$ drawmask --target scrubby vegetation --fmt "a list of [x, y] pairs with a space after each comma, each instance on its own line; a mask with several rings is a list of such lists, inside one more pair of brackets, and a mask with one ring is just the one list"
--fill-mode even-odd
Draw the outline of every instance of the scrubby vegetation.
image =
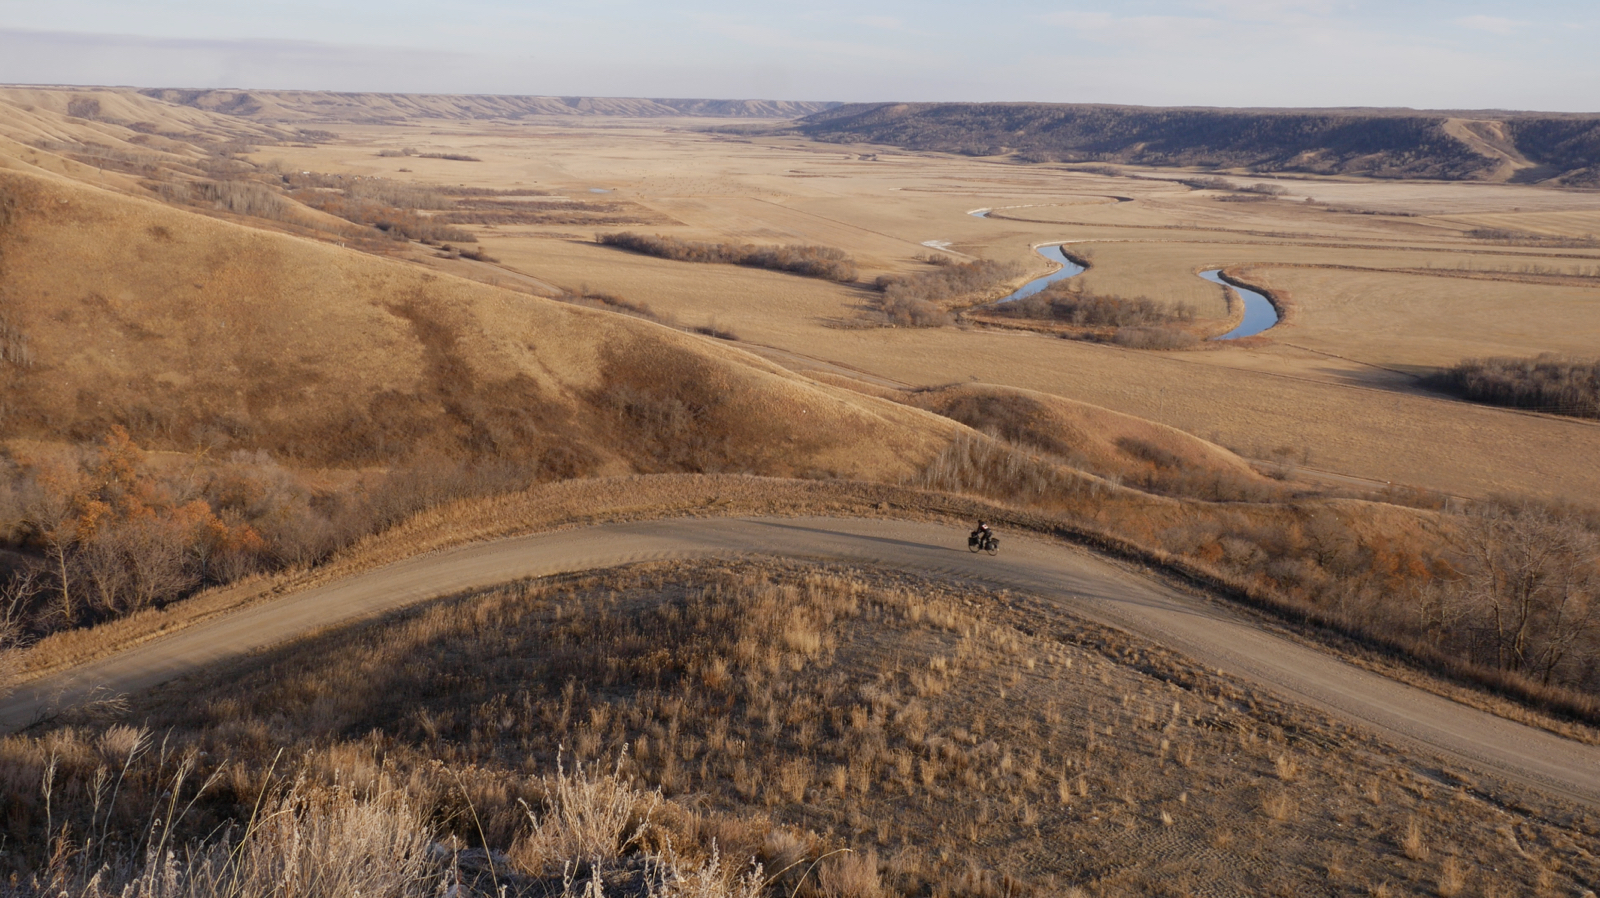
[[1027, 297], [986, 306], [971, 315], [974, 320], [996, 324], [1012, 321], [1038, 322], [1058, 326], [1063, 336], [1103, 340], [1130, 348], [1168, 350], [1192, 348], [1200, 343], [1200, 338], [1185, 328], [1194, 321], [1195, 311], [1191, 305], [1162, 303], [1144, 296], [1129, 298], [1085, 292], [1077, 281], [1058, 281], [1039, 292]]
[[695, 898], [983, 898], [1188, 893], [1300, 894], [1316, 889], [1425, 891], [1447, 874], [1496, 895], [1525, 882], [1565, 891], [1596, 876], [1593, 822], [1532, 798], [1511, 824], [1498, 797], [1413, 767], [1383, 743], [1243, 687], [1165, 651], [1010, 596], [904, 576], [808, 563], [657, 565], [490, 589], [410, 611], [389, 622], [325, 635], [110, 714], [141, 725], [80, 718], [42, 733], [0, 740], [0, 776], [8, 785], [0, 870], [17, 874], [9, 895], [104, 895], [175, 896], [318, 894], [571, 896], [629, 895]]
[[1485, 358], [1465, 360], [1433, 376], [1429, 381], [1435, 386], [1474, 401], [1585, 418], [1600, 418], [1600, 360], [1582, 360], [1547, 354], [1532, 358]]
[[643, 254], [679, 261], [730, 264], [787, 272], [839, 282], [853, 282], [857, 275], [856, 263], [841, 250], [829, 247], [808, 245], [759, 246], [751, 244], [710, 243], [689, 241], [671, 237], [630, 232], [598, 234], [595, 242]]
[[[1391, 513], [1376, 505], [1345, 506], [1279, 494], [1275, 506], [1165, 509], [1122, 496], [1044, 453], [992, 440], [959, 440], [928, 467], [918, 484], [941, 490], [971, 493], [1059, 514], [1078, 526], [1164, 560], [1246, 600], [1344, 634], [1450, 676], [1473, 682], [1558, 713], [1600, 723], [1600, 512], [1520, 502], [1484, 503], [1462, 514], [1431, 517]], [[1171, 492], [1210, 498], [1229, 495], [1229, 478], [1173, 472], [1173, 479], [1150, 479]], [[1271, 498], [1273, 490], [1257, 487], [1233, 496], [1250, 502]], [[1147, 452], [1154, 471], [1174, 468], [1159, 449]]]
[[1051, 321], [1087, 328], [1117, 328], [1193, 322], [1195, 315], [1194, 306], [1184, 303], [1174, 305], [1161, 303], [1144, 296], [1129, 298], [1084, 292], [1071, 282], [1058, 282], [1031, 296], [994, 305], [984, 311], [999, 317]]
[[925, 259], [935, 270], [906, 275], [883, 275], [873, 284], [881, 294], [878, 302], [882, 319], [890, 325], [918, 327], [942, 326], [951, 322], [950, 305], [979, 302], [989, 298], [996, 289], [1022, 275], [1021, 265], [981, 259], [965, 262], [956, 262], [941, 254], [934, 254]]
[[1600, 121], [1589, 116], [1568, 116], [1559, 118], [1519, 117], [1505, 121], [1505, 130], [1516, 146], [1530, 161], [1540, 163], [1561, 174], [1561, 182], [1568, 186], [1592, 188], [1600, 184]]
[[[763, 820], [699, 813], [594, 765], [570, 762], [544, 775], [450, 767], [410, 757], [403, 766], [378, 760], [354, 744], [306, 751], [288, 764], [210, 761], [191, 738], [155, 737], [147, 728], [116, 725], [94, 734], [66, 730], [47, 742], [48, 758], [30, 757], [16, 740], [0, 749], [3, 775], [33, 774], [40, 791], [8, 796], [14, 815], [10, 829], [23, 847], [0, 855], [0, 866], [12, 874], [0, 893], [11, 898], [265, 898], [292, 895], [434, 898], [441, 895], [495, 898], [591, 898], [618, 893], [650, 898], [761, 898], [800, 878], [793, 869], [767, 874], [760, 858], [810, 863], [813, 889], [860, 864], [842, 853], [812, 858], [808, 839]], [[515, 835], [486, 847], [480, 810]]]
[[173, 601], [206, 586], [231, 582], [249, 574], [313, 564], [362, 537], [386, 528], [427, 507], [473, 495], [486, 495], [526, 486], [537, 473], [508, 464], [423, 461], [385, 473], [352, 474], [326, 479], [277, 464], [266, 453], [239, 451], [217, 461], [196, 458], [152, 462], [120, 427], [114, 429], [94, 448], [41, 447], [0, 453], [0, 551], [14, 552], [9, 565], [0, 558], [0, 607], [17, 641], [30, 641], [60, 630], [83, 627]]
[[1262, 197], [1282, 196], [1288, 193], [1287, 189], [1280, 185], [1268, 184], [1259, 184], [1239, 185], [1224, 178], [1213, 176], [1190, 178], [1180, 181], [1185, 185], [1197, 190], [1226, 191]]

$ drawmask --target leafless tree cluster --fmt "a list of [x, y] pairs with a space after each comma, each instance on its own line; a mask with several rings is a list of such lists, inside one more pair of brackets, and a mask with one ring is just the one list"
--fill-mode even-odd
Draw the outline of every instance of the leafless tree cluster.
[[76, 96], [68, 101], [67, 114], [73, 117], [89, 120], [99, 120], [102, 115], [102, 105], [98, 98], [90, 96]]
[[936, 270], [907, 275], [887, 275], [879, 277], [873, 284], [887, 300], [904, 299], [938, 302], [963, 298], [989, 290], [1024, 273], [1019, 264], [980, 259], [969, 262], [948, 262], [948, 257], [935, 255], [928, 258]]
[[711, 243], [688, 241], [670, 237], [629, 232], [596, 235], [596, 241], [602, 245], [613, 246], [648, 255], [680, 261], [732, 264], [787, 272], [841, 282], [855, 281], [857, 271], [854, 261], [842, 251], [835, 248], [811, 245], [760, 246], [749, 244]]
[[0, 643], [90, 624], [170, 601], [209, 584], [227, 583], [252, 572], [317, 563], [339, 548], [428, 508], [464, 497], [514, 490], [529, 485], [532, 473], [521, 465], [421, 461], [333, 489], [309, 487], [300, 476], [260, 452], [236, 452], [224, 462], [153, 468], [126, 434], [116, 429], [94, 448], [41, 451], [26, 457], [0, 457], [0, 628]]
[[908, 275], [886, 275], [878, 278], [873, 284], [882, 294], [878, 304], [887, 323], [897, 326], [942, 326], [952, 321], [944, 305], [969, 298], [978, 299], [1024, 273], [1020, 265], [980, 259], [969, 262], [955, 262], [940, 253], [923, 259], [936, 269]]
[[433, 212], [450, 208], [453, 201], [440, 191], [380, 178], [337, 178], [330, 183], [330, 176], [303, 173], [282, 176], [291, 185], [290, 196], [303, 204], [359, 225], [369, 226], [397, 239], [411, 239], [426, 243], [453, 242], [476, 242], [476, 236], [451, 224], [447, 218]]
[[1074, 288], [1075, 284], [1059, 281], [1039, 293], [1012, 301], [997, 304], [987, 311], [998, 316], [1052, 321], [1084, 327], [1129, 327], [1191, 322], [1195, 316], [1195, 308], [1188, 303], [1167, 304], [1142, 296], [1131, 298], [1089, 293]]
[[288, 215], [287, 201], [279, 194], [260, 182], [249, 180], [229, 180], [225, 181], [201, 181], [190, 186], [194, 200], [240, 215], [280, 220]]
[[1287, 195], [1288, 190], [1280, 185], [1270, 184], [1257, 184], [1239, 185], [1220, 177], [1208, 176], [1186, 179], [1180, 182], [1193, 189], [1203, 190], [1227, 191], [1266, 197]]
[[1533, 504], [1496, 504], [1477, 509], [1468, 518], [1460, 536], [1460, 577], [1426, 606], [1433, 618], [1427, 622], [1442, 644], [1468, 652], [1475, 661], [1546, 684], [1556, 683], [1591, 690], [1600, 689], [1600, 537], [1576, 519]]
[[1600, 418], [1600, 360], [1582, 360], [1547, 354], [1532, 358], [1485, 358], [1465, 360], [1432, 378], [1435, 385], [1474, 401], [1581, 417]]

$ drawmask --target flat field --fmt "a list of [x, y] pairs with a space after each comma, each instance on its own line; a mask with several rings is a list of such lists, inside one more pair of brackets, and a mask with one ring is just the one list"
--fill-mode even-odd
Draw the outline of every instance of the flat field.
[[[1522, 185], [1230, 176], [1235, 186], [1270, 185], [1286, 192], [1274, 197], [1186, 186], [1194, 172], [1124, 169], [1119, 174], [810, 142], [782, 136], [715, 132], [707, 120], [566, 119], [516, 122], [330, 126], [339, 139], [314, 147], [265, 147], [252, 158], [296, 168], [459, 186], [536, 191], [613, 217], [574, 215], [472, 229], [497, 264], [461, 263], [474, 276], [510, 285], [610, 293], [644, 305], [688, 328], [712, 326], [784, 365], [864, 372], [879, 380], [919, 386], [977, 380], [1043, 391], [1162, 421], [1257, 456], [1291, 453], [1316, 469], [1368, 481], [1401, 483], [1465, 496], [1510, 492], [1581, 498], [1600, 495], [1600, 425], [1471, 405], [1424, 390], [1418, 376], [1470, 356], [1593, 353], [1600, 340], [1600, 195]], [[1223, 290], [1194, 276], [1204, 268], [1225, 267], [1272, 292], [1289, 310], [1286, 320], [1263, 336], [1235, 344], [1159, 353], [1003, 331], [968, 328], [893, 329], [856, 327], [876, 295], [870, 289], [754, 269], [663, 260], [595, 244], [595, 231], [636, 230], [704, 241], [820, 244], [844, 249], [860, 264], [862, 280], [926, 268], [914, 257], [930, 252], [1024, 263], [1033, 277], [1050, 270], [1032, 247], [1063, 241], [1092, 263], [1082, 282], [1091, 291], [1189, 303], [1220, 327], [1230, 312]], [[469, 155], [479, 162], [422, 158], [422, 154]], [[377, 155], [406, 146], [419, 155]]]

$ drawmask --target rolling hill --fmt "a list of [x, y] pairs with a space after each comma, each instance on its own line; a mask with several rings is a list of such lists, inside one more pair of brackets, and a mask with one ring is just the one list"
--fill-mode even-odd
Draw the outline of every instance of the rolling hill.
[[707, 117], [790, 119], [834, 108], [838, 103], [753, 100], [671, 99], [484, 95], [435, 95], [306, 91], [146, 89], [140, 94], [166, 102], [263, 122], [361, 122], [430, 119], [460, 120], [590, 115], [644, 117], [696, 116]]
[[591, 311], [428, 272], [334, 246], [224, 222], [40, 173], [1, 172], [0, 312], [20, 349], [4, 367], [5, 431], [10, 438], [77, 441], [119, 424], [146, 445], [162, 448], [262, 449], [318, 465], [383, 465], [419, 453], [535, 459], [564, 475], [631, 470], [739, 470], [779, 474], [822, 472], [871, 479], [907, 475], [948, 440], [956, 427], [935, 416], [800, 378], [739, 350], [638, 319]]

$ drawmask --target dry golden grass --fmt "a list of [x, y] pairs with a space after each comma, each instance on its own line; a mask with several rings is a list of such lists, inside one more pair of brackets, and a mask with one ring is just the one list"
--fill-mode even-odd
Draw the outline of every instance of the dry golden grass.
[[6, 175], [1, 187], [14, 202], [3, 245], [6, 319], [27, 337], [33, 364], [6, 366], [8, 436], [66, 440], [121, 424], [155, 448], [266, 448], [281, 456], [326, 465], [378, 465], [425, 454], [502, 456], [529, 460], [557, 475], [630, 470], [735, 470], [779, 474], [827, 474], [891, 480], [911, 472], [955, 432], [948, 421], [814, 383], [724, 345], [626, 317], [603, 314], [424, 272], [332, 247], [222, 223], [81, 187], [24, 175]]
[[[512, 862], [576, 835], [530, 838], [522, 797], [545, 819], [560, 817], [549, 783], [526, 776], [553, 768], [560, 745], [571, 762], [620, 764], [624, 777], [706, 814], [689, 832], [722, 833], [723, 860], [735, 871], [755, 855], [775, 872], [781, 856], [804, 858], [849, 845], [857, 854], [792, 889], [914, 895], [1141, 894], [1175, 889], [1230, 894], [1296, 894], [1331, 887], [1358, 895], [1382, 886], [1414, 894], [1463, 884], [1511, 893], [1536, 880], [1547, 894], [1564, 894], [1596, 876], [1593, 815], [1455, 770], [1416, 762], [1408, 753], [1118, 634], [1033, 605], [1024, 596], [982, 592], [911, 577], [805, 564], [645, 565], [495, 589], [412, 610], [391, 621], [329, 634], [140, 699], [124, 716], [171, 734], [176, 748], [204, 751], [196, 777], [228, 758], [225, 777], [186, 832], [245, 816], [275, 754], [303, 758], [310, 783], [341, 782], [361, 794], [387, 778], [436, 826], [471, 845], [525, 846]], [[78, 819], [100, 755], [93, 746], [117, 742], [115, 722], [83, 720], [0, 742], [0, 769], [17, 784], [8, 840], [34, 859], [45, 812], [36, 788], [52, 751], [61, 758], [59, 819]], [[628, 809], [599, 795], [585, 804], [619, 821]], [[136, 792], [160, 786], [141, 777]]]
[[[82, 436], [121, 419], [158, 445], [265, 446], [323, 464], [385, 465], [417, 452], [510, 457], [548, 477], [628, 471], [727, 470], [909, 481], [1063, 511], [1138, 550], [1195, 558], [1218, 533], [1245, 533], [1259, 547], [1272, 526], [1298, 533], [1298, 509], [1221, 510], [1193, 500], [1196, 485], [1167, 471], [1198, 468], [1218, 485], [1210, 499], [1281, 498], [1289, 494], [1177, 435], [1063, 403], [1033, 423], [985, 419], [985, 407], [1013, 401], [1013, 393], [975, 391], [958, 419], [1015, 430], [1007, 436], [1052, 455], [1076, 457], [1100, 479], [972, 437], [950, 422], [793, 376], [732, 350], [637, 322], [569, 309], [262, 232], [230, 227], [51, 180], [19, 174], [7, 182], [19, 198], [3, 264], [28, 301], [8, 297], [7, 326], [25, 333], [34, 367], [6, 370], [21, 404], [9, 413], [35, 436]], [[466, 153], [485, 161], [450, 170], [476, 185], [576, 192], [601, 183], [642, 204], [691, 197], [676, 233], [846, 245], [870, 268], [904, 269], [930, 220], [948, 226], [953, 252], [1032, 262], [1031, 242], [1075, 219], [1096, 266], [1087, 277], [1137, 277], [1207, 291], [1191, 274], [1221, 249], [1272, 265], [1317, 265], [1327, 252], [1401, 273], [1473, 247], [1462, 225], [1386, 219], [1304, 203], [1221, 204], [1162, 178], [1126, 179], [1052, 169], [1000, 170], [982, 163], [881, 154], [873, 160], [785, 139], [751, 144], [633, 124], [601, 131], [563, 126], [534, 165], [524, 129], [459, 123], [438, 130], [420, 157], [379, 157], [372, 149], [396, 133], [381, 126], [350, 127], [337, 143], [269, 148], [283, 163], [370, 174], [411, 159]], [[864, 290], [740, 270], [710, 288], [701, 268], [654, 260], [623, 275], [590, 245], [539, 224], [481, 230], [490, 251], [539, 276], [579, 277], [697, 322], [923, 385], [976, 375], [1178, 423], [1246, 453], [1471, 493], [1506, 487], [1557, 494], [1585, 487], [1599, 475], [1576, 460], [1586, 434], [1559, 423], [1393, 392], [1402, 375], [1339, 358], [1259, 340], [1247, 347], [1161, 357], [1013, 334], [838, 330], [863, 301]], [[1460, 202], [1426, 186], [1372, 190], [1383, 202]], [[1105, 476], [1188, 498], [1177, 502], [1106, 488]], [[1256, 219], [1315, 218], [1313, 238]], [[1003, 216], [986, 222], [964, 214], [976, 198], [993, 200]], [[1088, 420], [1119, 435], [1085, 441], [1070, 430]], [[112, 247], [83, 238], [88, 230], [132, 235]], [[1407, 520], [1390, 536], [1405, 543], [1428, 529]], [[1388, 513], [1352, 505], [1348, 527]], [[54, 261], [66, 255], [91, 261], [62, 273]], [[1222, 579], [1238, 576], [1251, 553], [1241, 551]], [[1310, 316], [1308, 296], [1283, 290]], [[444, 169], [408, 173], [424, 184]]]
[[[911, 269], [926, 240], [950, 241], [950, 251], [1043, 267], [1029, 245], [1066, 238], [1094, 257], [1086, 288], [1192, 302], [1214, 317], [1225, 313], [1221, 290], [1193, 276], [1199, 266], [1245, 266], [1292, 299], [1302, 314], [1292, 326], [1250, 346], [1165, 357], [1019, 336], [956, 332], [842, 332], [828, 325], [855, 317], [871, 297], [859, 291], [758, 272], [718, 271], [608, 254], [561, 229], [509, 228], [479, 233], [492, 253], [509, 266], [563, 286], [588, 285], [646, 302], [691, 326], [714, 322], [750, 341], [868, 370], [873, 375], [921, 386], [971, 377], [1050, 393], [1161, 421], [1244, 450], [1311, 450], [1312, 465], [1371, 480], [1404, 482], [1472, 496], [1501, 491], [1593, 493], [1600, 485], [1579, 458], [1588, 433], [1564, 424], [1438, 402], [1420, 395], [1410, 377], [1374, 365], [1408, 371], [1482, 351], [1483, 333], [1508, 334], [1530, 301], [1541, 324], [1501, 338], [1525, 354], [1582, 340], [1594, 324], [1564, 297], [1586, 295], [1586, 286], [1468, 279], [1416, 273], [1464, 266], [1517, 274], [1543, 266], [1576, 273], [1600, 265], [1594, 249], [1487, 244], [1466, 237], [1483, 209], [1514, 207], [1549, 220], [1531, 232], [1579, 238], [1593, 229], [1588, 196], [1509, 185], [1388, 184], [1335, 180], [1283, 181], [1297, 202], [1223, 203], [1175, 183], [887, 153], [870, 162], [840, 149], [780, 139], [734, 144], [709, 135], [667, 134], [641, 122], [599, 130], [568, 122], [538, 145], [551, 161], [540, 161], [514, 130], [441, 132], [435, 139], [485, 157], [467, 177], [485, 186], [522, 182], [565, 191], [601, 183], [682, 223], [662, 232], [699, 240], [807, 241], [843, 247], [862, 262], [864, 276]], [[297, 152], [323, 166], [376, 166], [331, 146]], [[378, 138], [381, 127], [344, 130], [351, 147]], [[1009, 218], [975, 219], [965, 211], [986, 206]], [[1321, 278], [1311, 287], [1277, 278]]]
[[[863, 278], [911, 269], [927, 241], [947, 242], [958, 259], [976, 256], [1044, 268], [1030, 245], [1067, 238], [1096, 263], [1083, 282], [1093, 289], [1193, 302], [1215, 320], [1224, 314], [1221, 290], [1192, 276], [1200, 266], [1243, 266], [1295, 305], [1297, 317], [1278, 332], [1222, 351], [1151, 354], [1016, 335], [935, 331], [842, 332], [829, 325], [856, 318], [872, 297], [864, 291], [763, 272], [704, 268], [607, 252], [588, 244], [590, 232], [556, 224], [478, 228], [482, 245], [504, 265], [472, 274], [534, 289], [589, 287], [643, 302], [690, 327], [713, 326], [746, 339], [919, 387], [973, 378], [1045, 392], [1160, 421], [1251, 454], [1310, 452], [1312, 466], [1379, 483], [1394, 481], [1474, 497], [1509, 491], [1555, 496], [1600, 494], [1593, 466], [1583, 463], [1593, 434], [1568, 423], [1482, 409], [1421, 394], [1411, 373], [1468, 356], [1570, 349], [1594, 330], [1588, 280], [1551, 281], [1545, 270], [1580, 273], [1600, 267], [1600, 251], [1582, 245], [1600, 218], [1591, 195], [1515, 185], [1362, 182], [1354, 179], [1232, 180], [1285, 187], [1284, 199], [1235, 204], [1176, 183], [1190, 173], [1126, 169], [1134, 177], [886, 152], [867, 158], [849, 148], [778, 138], [741, 139], [663, 128], [670, 123], [607, 119], [602, 129], [571, 116], [517, 125], [442, 120], [426, 137], [376, 124], [337, 125], [338, 140], [313, 145], [263, 139], [253, 162], [427, 183], [541, 191], [583, 202], [595, 187], [615, 190], [598, 199], [638, 204], [672, 221], [661, 232], [692, 240], [815, 243], [841, 247], [861, 261]], [[70, 122], [63, 116], [71, 91], [21, 91], [1, 117], [36, 138], [87, 140], [90, 126], [120, 140], [140, 136], [113, 122]], [[133, 95], [101, 91], [110, 119], [171, 122], [174, 133], [267, 126]], [[43, 151], [0, 152], [14, 166], [22, 156], [93, 182], [101, 173]], [[473, 155], [481, 164], [376, 154], [404, 144], [425, 153]], [[1570, 242], [1475, 240], [1469, 234], [1484, 227]], [[988, 221], [965, 214], [976, 207], [996, 210]], [[1469, 277], [1440, 275], [1459, 268], [1486, 269]]]
[[954, 419], [974, 429], [1068, 460], [1074, 466], [1127, 483], [1155, 487], [1162, 471], [1201, 477], [1214, 474], [1248, 484], [1263, 479], [1242, 459], [1226, 449], [1179, 430], [1128, 415], [1042, 393], [978, 384], [965, 384], [888, 396]]

